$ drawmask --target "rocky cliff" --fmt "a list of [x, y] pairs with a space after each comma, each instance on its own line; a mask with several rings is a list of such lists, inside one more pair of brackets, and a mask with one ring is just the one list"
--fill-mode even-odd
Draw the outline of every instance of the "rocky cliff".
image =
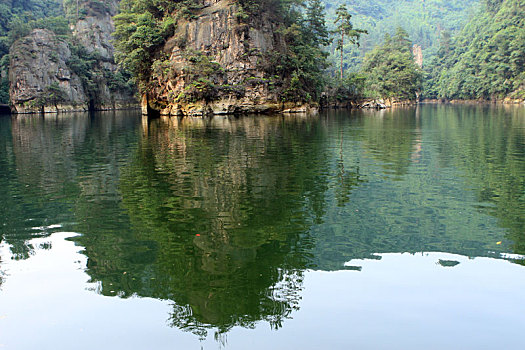
[[[15, 42], [10, 49], [10, 93], [12, 109], [14, 113], [56, 112], [79, 110], [101, 110], [131, 108], [138, 105], [133, 95], [133, 90], [123, 84], [123, 79], [114, 59], [114, 49], [111, 42], [114, 29], [112, 16], [116, 14], [118, 7], [118, 0], [102, 1], [80, 1], [81, 16], [71, 20], [72, 37], [68, 40], [48, 30], [35, 29], [27, 36]], [[76, 2], [64, 2], [67, 12], [67, 6], [76, 6]]]
[[268, 10], [251, 17], [248, 23], [239, 17], [240, 8], [237, 2], [229, 0], [205, 0], [202, 7], [189, 19], [179, 19], [174, 34], [165, 44], [151, 68], [151, 75], [143, 96], [143, 111], [155, 110], [165, 115], [185, 115], [228, 114], [240, 112], [264, 112], [288, 110], [305, 110], [298, 104], [282, 104], [279, 86], [286, 77], [272, 75], [272, 57], [287, 52], [286, 43], [279, 31], [279, 24]]
[[27, 36], [16, 41], [10, 49], [10, 67], [9, 71], [11, 103], [15, 112], [20, 113], [52, 112], [74, 110], [83, 110], [88, 108], [88, 98], [80, 78], [68, 67], [67, 63], [71, 57], [71, 50], [66, 42], [57, 38], [52, 31], [41, 29], [35, 29]]

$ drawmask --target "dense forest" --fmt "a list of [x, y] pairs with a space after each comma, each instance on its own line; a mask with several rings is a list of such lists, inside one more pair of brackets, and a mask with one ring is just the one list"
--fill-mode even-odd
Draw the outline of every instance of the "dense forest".
[[[281, 101], [315, 103], [325, 100], [335, 104], [366, 99], [414, 100], [420, 97], [436, 99], [470, 99], [499, 100], [506, 98], [525, 99], [525, 4], [520, 0], [373, 0], [235, 0], [237, 29], [243, 31], [265, 16], [269, 18], [285, 46], [276, 48], [272, 53], [254, 53], [249, 50], [244, 55], [256, 56], [263, 75], [243, 77], [243, 81], [231, 81], [208, 53], [185, 49], [184, 56], [191, 66], [185, 72], [185, 90], [170, 99], [192, 103], [199, 100], [210, 101], [225, 95], [250, 96], [246, 91], [262, 85], [280, 97]], [[177, 28], [181, 23], [194, 21], [213, 2], [197, 0], [122, 0], [115, 18], [114, 42], [117, 62], [123, 69], [116, 74], [103, 71], [104, 81], [115, 89], [129, 89], [135, 84], [142, 91], [153, 91], [153, 83], [168, 80], [175, 74], [166, 57], [166, 48], [177, 41]], [[42, 0], [0, 0], [0, 103], [9, 103], [9, 51], [14, 42], [36, 28], [50, 29], [70, 46], [72, 53], [67, 65], [80, 76], [89, 95], [96, 95], [100, 86], [94, 73], [101, 58], [94, 52], [87, 52], [72, 36], [72, 25], [95, 8], [111, 6], [102, 1]], [[423, 60], [417, 65], [413, 59], [412, 44], [421, 48]], [[175, 44], [185, 47], [183, 42]]]
[[426, 67], [427, 75], [425, 90], [425, 97], [434, 98], [459, 99], [502, 99], [506, 97], [518, 99], [525, 99], [525, 2], [521, 0], [483, 0], [481, 9], [456, 37], [451, 37], [448, 32], [443, 32], [440, 41], [440, 45], [438, 53]]
[[[466, 23], [478, 0], [376, 0], [372, 1], [364, 0], [323, 0], [326, 8], [327, 23], [330, 25], [334, 21], [336, 9], [342, 4], [346, 4], [353, 17], [352, 19], [356, 26], [368, 30], [368, 35], [362, 37], [360, 48], [350, 44], [345, 46], [345, 64], [348, 69], [357, 71], [366, 53], [382, 42], [385, 34], [394, 35], [398, 27], [402, 27], [408, 34], [412, 42], [422, 47], [425, 59], [432, 56], [437, 50], [440, 34], [443, 30], [454, 33], [460, 30]], [[329, 60], [334, 64], [338, 64], [333, 54]], [[334, 53], [334, 47], [330, 46], [330, 51]]]

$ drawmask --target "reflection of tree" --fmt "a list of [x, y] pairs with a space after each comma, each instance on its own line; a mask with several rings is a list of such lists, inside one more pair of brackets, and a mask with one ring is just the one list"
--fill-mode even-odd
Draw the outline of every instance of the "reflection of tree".
[[337, 206], [342, 207], [349, 201], [352, 189], [356, 187], [361, 183], [365, 182], [361, 175], [359, 171], [359, 163], [349, 169], [345, 169], [344, 148], [344, 134], [342, 129], [341, 132], [340, 141], [339, 158], [337, 164], [337, 172], [339, 179], [338, 188], [336, 191]]
[[[343, 262], [358, 258], [375, 258], [374, 253], [439, 251], [479, 257], [508, 249], [495, 243], [507, 232], [515, 253], [524, 253], [523, 225], [524, 197], [516, 188], [524, 188], [524, 152], [523, 118], [498, 110], [491, 115], [479, 109], [454, 114], [455, 109], [422, 108], [420, 117], [405, 109], [379, 113], [358, 112], [310, 119], [273, 117], [155, 120], [145, 124], [141, 134], [135, 115], [106, 115], [102, 118], [85, 116], [0, 120], [0, 185], [2, 237], [22, 259], [31, 255], [30, 239], [64, 229], [83, 233], [74, 240], [84, 247], [88, 261], [87, 272], [104, 295], [126, 297], [137, 295], [170, 300], [174, 302], [170, 323], [201, 335], [213, 326], [224, 332], [236, 325], [250, 327], [261, 319], [276, 327], [297, 308], [304, 268], [328, 270], [343, 268]], [[68, 226], [56, 229], [51, 225], [59, 223]], [[457, 176], [466, 173], [464, 182]]]
[[395, 108], [395, 109], [378, 113], [371, 115], [367, 115], [364, 121], [364, 131], [366, 148], [371, 152], [372, 156], [380, 162], [387, 173], [391, 173], [399, 178], [406, 173], [411, 163], [410, 157], [415, 147], [414, 130], [416, 126], [415, 109], [407, 108]]
[[[37, 235], [44, 235], [47, 233], [45, 229], [45, 217], [40, 217], [37, 215], [21, 216], [24, 211], [29, 211], [33, 213], [41, 213], [43, 205], [34, 200], [38, 197], [26, 196], [26, 193], [35, 193], [36, 189], [31, 187], [29, 183], [20, 183], [18, 179], [20, 171], [28, 171], [24, 168], [20, 169], [17, 163], [16, 151], [20, 144], [16, 134], [12, 133], [12, 125], [10, 118], [0, 118], [0, 149], [0, 199], [0, 219], [1, 235], [0, 240], [4, 241], [9, 245], [15, 259], [26, 259], [33, 253], [34, 247], [27, 241]], [[17, 122], [13, 120], [13, 125]]]
[[[523, 128], [511, 123], [490, 127], [478, 134], [476, 123], [490, 125], [487, 121], [491, 116], [480, 109], [469, 118], [452, 114], [450, 109], [437, 116], [431, 106], [423, 106], [415, 111], [403, 109], [381, 112], [358, 111], [331, 119], [332, 127], [327, 133], [331, 136], [332, 159], [339, 159], [336, 169], [337, 176], [331, 177], [326, 194], [325, 214], [321, 223], [311, 227], [310, 232], [315, 242], [313, 265], [323, 270], [342, 269], [342, 262], [358, 258], [374, 258], [374, 253], [409, 252], [447, 252], [470, 256], [498, 256], [499, 252], [508, 251], [508, 247], [496, 244], [506, 232], [505, 227], [516, 226], [513, 242], [524, 242], [516, 232], [523, 232], [523, 203], [509, 198], [510, 208], [500, 212], [500, 222], [507, 220], [507, 226], [497, 224], [491, 214], [491, 207], [482, 196], [475, 197], [468, 185], [481, 189], [487, 186], [483, 181], [472, 183], [470, 179], [462, 181], [463, 168], [452, 166], [456, 158], [472, 166], [487, 163], [487, 159], [476, 161], [470, 155], [469, 146], [458, 145], [450, 148], [448, 133], [456, 133], [451, 139], [467, 143], [469, 138], [461, 139], [462, 133], [472, 134], [471, 138], [485, 139], [484, 134], [492, 134], [490, 141], [496, 148], [488, 152], [489, 159], [501, 156], [501, 168], [480, 169], [478, 176], [486, 177], [491, 171], [499, 176], [492, 179], [500, 186], [509, 186], [502, 192], [516, 197], [516, 188], [524, 188], [523, 146], [498, 149], [497, 142], [513, 129], [516, 134]], [[343, 170], [353, 169], [364, 182], [352, 188], [350, 195], [341, 200], [341, 175]], [[514, 171], [502, 170], [510, 165]], [[507, 139], [520, 140], [515, 135]], [[517, 246], [513, 251], [522, 253]], [[340, 141], [344, 135], [344, 147]], [[437, 134], [442, 130], [446, 135]]]
[[518, 254], [525, 254], [525, 163], [524, 159], [525, 151], [525, 122], [522, 109], [504, 106], [498, 107], [474, 106], [459, 108], [448, 108], [442, 107], [432, 109], [429, 118], [434, 129], [442, 131], [438, 138], [447, 140], [439, 149], [441, 160], [444, 164], [452, 164], [462, 170], [468, 183], [471, 184], [480, 203], [478, 210], [498, 218], [500, 225], [508, 229], [507, 237], [513, 244], [512, 250]]
[[179, 125], [171, 125], [177, 120], [151, 121], [133, 163], [123, 170], [120, 184], [124, 205], [131, 220], [131, 234], [107, 235], [104, 243], [85, 236], [81, 241], [89, 258], [89, 273], [93, 279], [102, 281], [102, 293], [111, 295], [113, 291], [123, 296], [136, 295], [175, 300], [172, 324], [199, 334], [212, 325], [224, 332], [235, 325], [250, 326], [258, 320], [266, 320], [275, 328], [297, 307], [303, 269], [309, 262], [308, 250], [312, 242], [307, 238], [311, 218], [322, 217], [325, 185], [320, 174], [327, 157], [319, 152], [319, 125], [307, 120], [284, 121], [280, 118], [246, 118], [239, 120], [222, 119], [185, 121]]

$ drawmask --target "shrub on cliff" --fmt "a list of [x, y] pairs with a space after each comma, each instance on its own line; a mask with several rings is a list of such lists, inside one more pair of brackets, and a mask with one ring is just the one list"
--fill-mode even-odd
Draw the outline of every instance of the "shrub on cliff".
[[124, 0], [121, 2], [120, 13], [114, 17], [115, 23], [115, 36], [116, 57], [117, 61], [124, 67], [130, 71], [139, 81], [145, 81], [148, 79], [155, 54], [168, 37], [173, 34], [175, 23], [175, 19], [170, 16], [174, 10], [187, 1], [158, 1], [154, 3], [147, 0]]

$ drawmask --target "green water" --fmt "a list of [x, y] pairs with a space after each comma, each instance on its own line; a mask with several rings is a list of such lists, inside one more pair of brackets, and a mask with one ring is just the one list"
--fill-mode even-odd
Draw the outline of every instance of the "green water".
[[0, 346], [10, 349], [80, 349], [84, 348], [163, 349], [233, 349], [464, 348], [522, 347], [521, 335], [525, 320], [525, 107], [423, 105], [418, 108], [328, 113], [317, 116], [260, 116], [235, 118], [143, 120], [136, 112], [0, 118]]

